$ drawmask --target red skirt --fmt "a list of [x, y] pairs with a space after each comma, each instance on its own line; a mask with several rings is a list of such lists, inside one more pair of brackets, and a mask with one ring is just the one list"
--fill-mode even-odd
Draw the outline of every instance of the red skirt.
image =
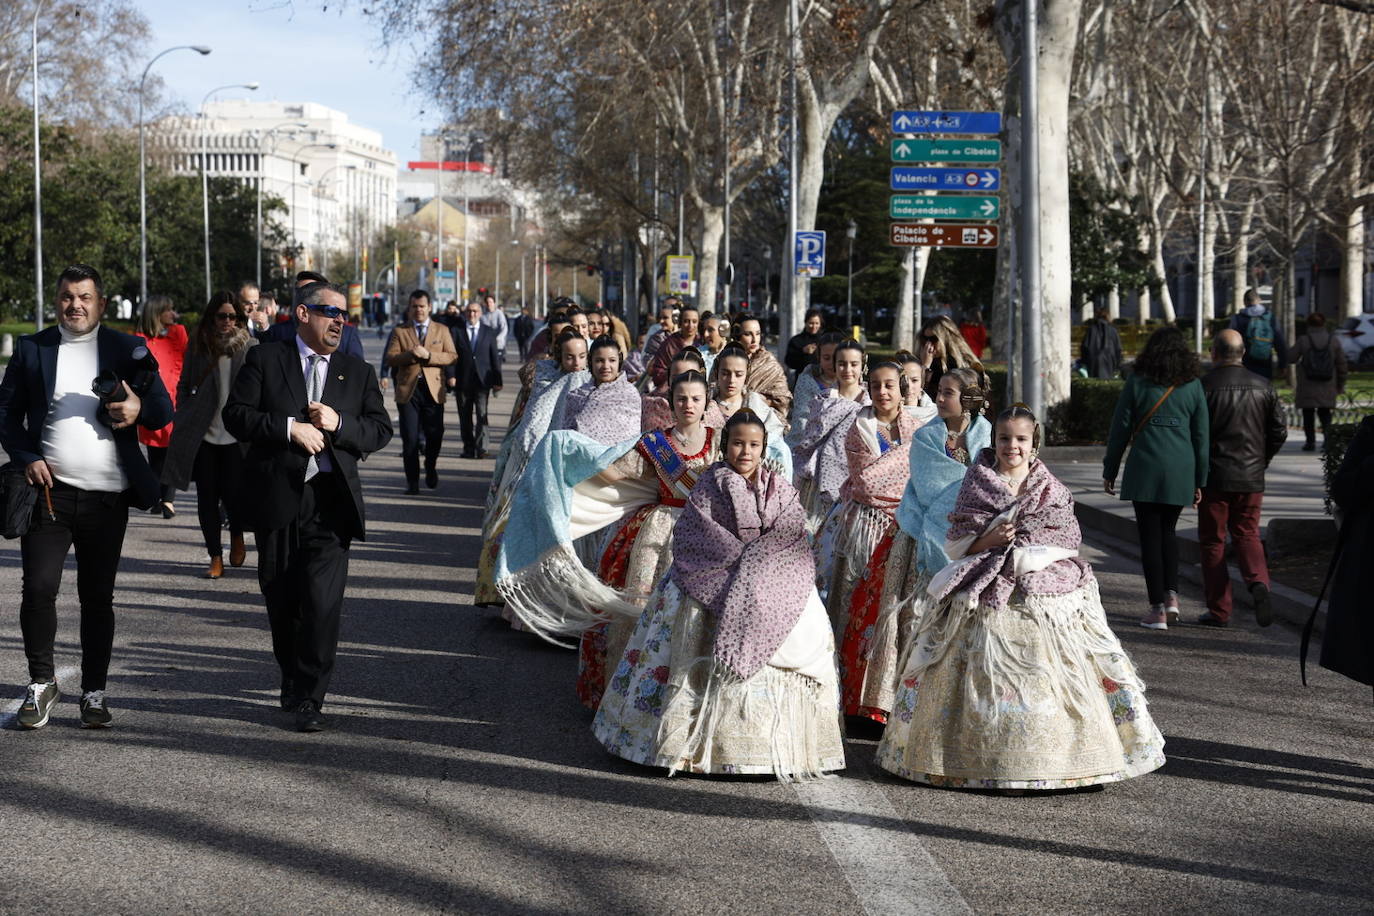
[[885, 725], [889, 716], [885, 710], [861, 705], [867, 673], [870, 646], [875, 636], [884, 589], [887, 561], [893, 545], [896, 526], [880, 540], [861, 579], [856, 584], [851, 594], [848, 622], [839, 650], [839, 667], [842, 707], [845, 715], [865, 717]]
[[[608, 623], [602, 623], [583, 633], [579, 643], [579, 666], [576, 693], [583, 705], [594, 711], [598, 708], [607, 682], [607, 635]], [[657, 504], [651, 503], [636, 511], [613, 536], [604, 551], [598, 565], [598, 576], [605, 583], [614, 589], [623, 589], [627, 581], [629, 564], [635, 542], [644, 521]], [[609, 660], [613, 666], [619, 663], [619, 659]]]

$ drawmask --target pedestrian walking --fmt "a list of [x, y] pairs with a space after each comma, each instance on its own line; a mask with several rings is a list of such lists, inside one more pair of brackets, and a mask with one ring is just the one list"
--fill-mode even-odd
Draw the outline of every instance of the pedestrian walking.
[[805, 313], [803, 329], [788, 341], [784, 359], [784, 363], [794, 379], [802, 372], [818, 361], [819, 343], [823, 328], [823, 315], [821, 310], [812, 308]]
[[981, 361], [972, 351], [952, 319], [944, 315], [938, 315], [926, 321], [921, 330], [916, 351], [927, 371], [926, 392], [933, 402], [938, 393], [939, 382], [950, 369], [962, 367], [974, 370], [984, 391], [990, 391], [991, 387]]
[[232, 292], [215, 293], [202, 312], [195, 336], [189, 349], [177, 387], [178, 410], [162, 481], [183, 491], [195, 480], [198, 518], [209, 562], [204, 578], [219, 579], [224, 575], [222, 517], [227, 519], [230, 532], [229, 564], [237, 569], [246, 560], [245, 528], [241, 506], [244, 491], [243, 448], [236, 437], [224, 427], [223, 409], [249, 350], [260, 343], [249, 332], [246, 314]]
[[1331, 486], [1331, 497], [1343, 514], [1340, 553], [1332, 580], [1320, 661], [1321, 666], [1367, 685], [1374, 685], [1374, 616], [1370, 612], [1370, 595], [1374, 593], [1374, 577], [1369, 560], [1374, 554], [1374, 415], [1364, 419], [1350, 443]]
[[733, 341], [747, 353], [749, 363], [746, 385], [748, 390], [762, 395], [776, 414], [785, 430], [792, 403], [792, 396], [786, 371], [773, 355], [763, 345], [763, 334], [759, 318], [746, 313], [739, 316], [732, 322]]
[[[311, 271], [302, 271], [297, 273], [294, 283], [291, 319], [273, 326], [261, 339], [265, 342], [292, 342], [297, 335], [294, 320], [301, 292], [305, 287], [320, 283], [329, 283], [324, 275]], [[361, 360], [365, 359], [360, 337], [355, 327], [345, 321], [342, 333], [342, 342], [339, 349], [351, 356]]]
[[419, 495], [420, 455], [423, 450], [426, 488], [433, 489], [438, 486], [437, 461], [441, 451], [444, 432], [444, 406], [446, 398], [445, 369], [456, 361], [457, 355], [448, 328], [431, 318], [429, 296], [426, 290], [415, 290], [409, 296], [408, 321], [394, 329], [386, 349], [384, 360], [394, 379], [394, 396], [398, 412], [407, 495]]
[[650, 326], [646, 333], [643, 356], [646, 367], [651, 364], [658, 349], [667, 338], [676, 332], [679, 313], [682, 303], [680, 299], [674, 296], [666, 297], [658, 311], [656, 323]]
[[[242, 308], [247, 320], [247, 330], [253, 337], [261, 339], [271, 327], [271, 322], [263, 309], [264, 299], [258, 287], [252, 282], [246, 280], [240, 283], [236, 294], [238, 303]], [[275, 314], [275, 301], [272, 305]]]
[[1244, 308], [1232, 318], [1227, 328], [1239, 332], [1245, 343], [1244, 367], [1268, 379], [1273, 379], [1276, 361], [1278, 373], [1283, 373], [1288, 365], [1288, 348], [1278, 320], [1261, 302], [1257, 291], [1248, 288], [1243, 297]]
[[529, 344], [535, 333], [535, 321], [531, 314], [528, 306], [524, 306], [514, 321], [513, 332], [517, 342], [520, 363], [523, 365], [528, 359]]
[[[20, 339], [0, 385], [0, 443], [13, 463], [24, 466], [26, 481], [41, 490], [31, 526], [19, 543], [23, 575], [19, 617], [30, 680], [15, 720], [21, 728], [35, 729], [46, 725], [61, 694], [55, 677], [56, 601], [67, 554], [75, 547], [80, 615], [81, 681], [80, 721], [84, 727], [106, 727], [113, 721], [105, 697], [114, 633], [113, 593], [131, 505], [146, 510], [160, 502], [160, 486], [139, 447], [135, 426], [157, 430], [172, 420], [172, 402], [159, 375], [135, 361], [143, 341], [101, 325], [107, 302], [98, 270], [82, 263], [63, 269], [57, 280], [55, 309], [59, 324]], [[93, 380], [99, 379], [106, 394], [93, 398]]]
[[1302, 450], [1315, 451], [1316, 420], [1320, 419], [1323, 442], [1327, 438], [1332, 416], [1338, 397], [1344, 393], [1348, 375], [1348, 364], [1341, 346], [1327, 326], [1325, 316], [1318, 311], [1307, 316], [1307, 334], [1298, 340], [1293, 354], [1296, 373], [1294, 404], [1302, 413], [1305, 440]]
[[971, 308], [959, 324], [960, 333], [975, 358], [981, 360], [987, 348], [989, 340], [989, 335], [980, 310], [976, 308]]
[[1150, 609], [1139, 623], [1146, 628], [1163, 630], [1178, 619], [1178, 556], [1176, 524], [1184, 506], [1197, 507], [1207, 480], [1209, 461], [1209, 418], [1197, 359], [1177, 327], [1167, 326], [1154, 331], [1135, 362], [1114, 410], [1104, 461], [1103, 483], [1105, 492], [1115, 495], [1118, 472], [1128, 447], [1120, 493], [1121, 499], [1132, 500]]
[[[467, 320], [456, 333], [455, 348], [458, 355], [455, 363], [454, 386], [459, 399], [459, 414], [464, 458], [485, 458], [488, 402], [491, 393], [502, 390], [501, 366], [495, 333], [480, 321], [481, 307], [475, 302], [470, 302], [465, 309]], [[578, 314], [583, 321], [582, 327], [585, 331], [585, 316]]]
[[227, 432], [248, 444], [244, 473], [264, 484], [258, 498], [246, 504], [246, 519], [254, 530], [259, 552], [259, 581], [271, 626], [273, 651], [281, 672], [281, 707], [294, 713], [297, 730], [316, 733], [327, 726], [321, 711], [334, 669], [351, 541], [365, 539], [365, 515], [357, 462], [388, 444], [393, 431], [372, 366], [338, 350], [347, 312], [343, 289], [320, 282], [298, 290], [295, 340], [259, 346], [248, 353], [223, 412]]
[[[140, 316], [136, 334], [145, 340], [147, 348], [157, 361], [159, 374], [164, 386], [172, 396], [173, 409], [176, 403], [175, 394], [188, 344], [188, 333], [184, 325], [179, 324], [173, 301], [165, 295], [155, 294], [150, 297]], [[145, 447], [150, 468], [160, 481], [174, 425], [170, 423], [158, 430], [149, 430], [138, 426], [138, 441]], [[174, 503], [176, 488], [168, 484], [161, 484], [161, 500], [149, 510], [168, 519], [175, 516]]]
[[509, 324], [506, 314], [492, 294], [486, 294], [483, 299], [483, 311], [481, 317], [481, 322], [495, 333], [499, 359], [504, 364], [506, 346], [509, 330]]
[[1207, 610], [1197, 621], [1204, 626], [1225, 627], [1231, 618], [1232, 588], [1225, 555], [1228, 532], [1238, 565], [1249, 590], [1260, 627], [1272, 624], [1270, 580], [1259, 531], [1266, 468], [1287, 437], [1287, 428], [1272, 384], [1243, 367], [1244, 342], [1239, 333], [1228, 328], [1217, 335], [1212, 345], [1213, 368], [1202, 379], [1209, 415], [1209, 470], [1198, 511], [1199, 538]]
[[683, 348], [695, 347], [700, 322], [698, 310], [693, 306], [683, 305], [678, 312], [676, 330], [664, 336], [653, 357], [648, 363], [647, 371], [650, 381], [647, 390], [656, 395], [662, 396], [666, 394], [671, 380], [667, 369]]
[[1087, 324], [1080, 345], [1080, 357], [1082, 365], [1089, 378], [1102, 379], [1114, 379], [1119, 376], [1122, 360], [1122, 349], [1120, 335], [1109, 319], [1109, 312], [1105, 309], [1099, 309]]

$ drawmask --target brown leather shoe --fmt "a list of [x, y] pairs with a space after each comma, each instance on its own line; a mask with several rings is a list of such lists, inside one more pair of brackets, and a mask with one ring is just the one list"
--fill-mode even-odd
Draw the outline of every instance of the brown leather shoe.
[[231, 542], [229, 554], [229, 561], [231, 566], [236, 568], [242, 566], [246, 558], [246, 549], [243, 534], [231, 534]]
[[224, 569], [223, 560], [220, 556], [213, 556], [210, 561], [209, 567], [204, 577], [210, 579], [218, 579], [222, 577]]

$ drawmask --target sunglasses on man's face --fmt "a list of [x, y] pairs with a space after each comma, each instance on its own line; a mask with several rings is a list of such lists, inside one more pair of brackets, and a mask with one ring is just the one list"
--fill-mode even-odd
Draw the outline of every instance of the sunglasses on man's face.
[[332, 320], [338, 320], [347, 317], [347, 310], [341, 307], [311, 304], [306, 304], [307, 309], [320, 313], [325, 317]]

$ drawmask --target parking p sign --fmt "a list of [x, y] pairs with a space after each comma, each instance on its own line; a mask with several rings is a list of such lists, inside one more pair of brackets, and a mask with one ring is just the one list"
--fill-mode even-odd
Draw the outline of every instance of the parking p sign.
[[825, 261], [825, 247], [826, 235], [824, 231], [799, 231], [795, 234], [794, 255], [795, 275], [816, 278], [824, 277]]

